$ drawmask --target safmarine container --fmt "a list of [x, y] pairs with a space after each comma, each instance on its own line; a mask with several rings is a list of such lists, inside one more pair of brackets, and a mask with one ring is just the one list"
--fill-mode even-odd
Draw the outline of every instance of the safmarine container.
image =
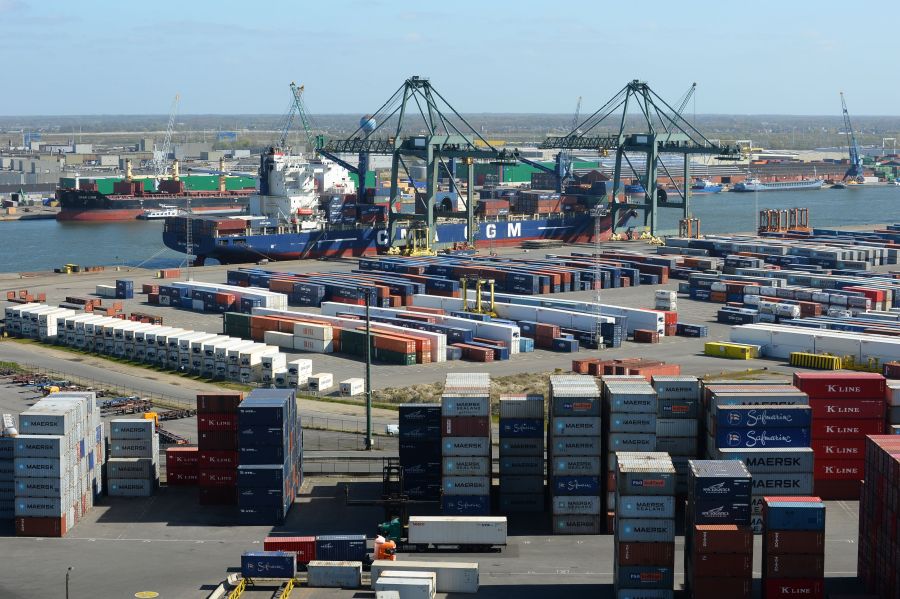
[[808, 406], [796, 405], [794, 406], [721, 406], [716, 412], [716, 423], [718, 427], [737, 428], [798, 428], [809, 427], [812, 421], [812, 409]]
[[263, 551], [259, 552], [244, 552], [241, 557], [241, 573], [244, 578], [269, 578], [282, 579], [293, 578], [296, 574], [296, 555], [290, 552], [278, 551]]
[[490, 515], [491, 509], [489, 495], [443, 495], [441, 498], [441, 512], [448, 515], [471, 516]]
[[543, 438], [544, 434], [544, 423], [542, 418], [500, 418], [499, 425], [499, 432], [501, 437], [526, 438]]

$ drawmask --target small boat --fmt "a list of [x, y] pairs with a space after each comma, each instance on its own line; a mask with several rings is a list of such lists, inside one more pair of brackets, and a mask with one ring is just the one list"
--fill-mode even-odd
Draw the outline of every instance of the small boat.
[[168, 217], [178, 216], [182, 211], [176, 206], [159, 204], [161, 206], [157, 209], [146, 209], [136, 217], [139, 219], [144, 220], [153, 220], [164, 219]]
[[691, 187], [692, 193], [718, 193], [723, 191], [723, 185], [714, 183], [708, 179], [702, 178], [695, 178], [694, 182]]

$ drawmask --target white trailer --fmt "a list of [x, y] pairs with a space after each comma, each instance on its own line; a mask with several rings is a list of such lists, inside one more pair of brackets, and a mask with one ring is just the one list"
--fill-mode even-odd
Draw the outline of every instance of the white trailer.
[[507, 543], [507, 517], [477, 516], [473, 517], [463, 516], [410, 516], [408, 528], [408, 544], [416, 550], [423, 550], [433, 547], [456, 547], [461, 550], [485, 551], [497, 547], [504, 547]]

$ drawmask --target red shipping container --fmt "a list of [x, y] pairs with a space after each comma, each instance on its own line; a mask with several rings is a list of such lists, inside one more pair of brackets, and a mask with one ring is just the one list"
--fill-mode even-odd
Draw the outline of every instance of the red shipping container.
[[763, 578], [790, 578], [794, 579], [815, 578], [824, 578], [824, 553], [819, 554], [790, 554], [786, 555], [770, 554], [766, 556], [763, 573]]
[[203, 413], [198, 415], [198, 431], [236, 431], [238, 426], [237, 413]]
[[782, 555], [789, 554], [816, 554], [824, 552], [824, 532], [818, 531], [766, 531], [764, 542], [768, 551]]
[[200, 505], [233, 505], [237, 503], [237, 487], [205, 487], [201, 486], [198, 493], [198, 497]]
[[693, 599], [750, 599], [752, 596], [752, 580], [748, 578], [741, 579], [737, 578], [712, 577], [708, 578], [699, 577], [692, 580], [690, 589]]
[[811, 398], [809, 402], [812, 412], [813, 419], [883, 419], [885, 415], [885, 403], [883, 398], [877, 399], [845, 399], [823, 398]]
[[169, 486], [193, 486], [198, 484], [199, 480], [199, 472], [196, 470], [171, 470], [167, 468], [166, 475], [166, 481]]
[[875, 373], [838, 371], [840, 372], [800, 372], [794, 373], [793, 384], [812, 398], [864, 398], [879, 399], [884, 397], [885, 391], [885, 380], [882, 375]]
[[315, 537], [310, 536], [306, 537], [266, 537], [264, 540], [264, 551], [286, 551], [296, 553], [298, 563], [307, 563], [316, 559], [316, 552]]
[[745, 553], [741, 554], [723, 553], [705, 553], [691, 556], [690, 565], [694, 577], [719, 577], [750, 578], [752, 574], [752, 555]]
[[763, 596], [767, 599], [796, 599], [799, 597], [806, 599], [824, 599], [824, 580], [820, 578], [818, 579], [774, 579], [770, 578], [763, 580]]
[[199, 457], [199, 447], [192, 447], [178, 446], [176, 447], [170, 447], [166, 449], [166, 461], [167, 469], [179, 466], [193, 466], [197, 465]]
[[832, 419], [830, 420], [814, 420], [811, 429], [811, 435], [813, 439], [861, 439], [868, 435], [876, 435], [884, 433], [884, 420], [880, 419], [860, 420], [852, 420]]
[[839, 440], [833, 441], [825, 439], [811, 441], [811, 448], [813, 449], [816, 459], [863, 459], [865, 454], [865, 439], [843, 440]]
[[238, 448], [238, 436], [236, 431], [198, 431], [199, 446], [201, 450], [225, 450], [236, 451]]
[[822, 479], [814, 479], [814, 491], [824, 499], [831, 500], [858, 500], [860, 496], [861, 480], [842, 480], [836, 479], [832, 480]]
[[645, 566], [674, 567], [674, 544], [661, 542], [653, 543], [643, 543], [619, 542], [617, 554], [620, 566]]
[[865, 465], [864, 460], [840, 460], [824, 460], [817, 457], [814, 464], [814, 479], [829, 480], [852, 480], [856, 481], [861, 480], [865, 477]]
[[207, 469], [199, 471], [199, 485], [202, 487], [235, 487], [237, 483], [237, 472], [233, 469]]
[[54, 537], [64, 537], [68, 531], [66, 516], [58, 517], [15, 517], [15, 536], [21, 536]]
[[457, 417], [441, 417], [441, 431], [443, 436], [481, 437], [490, 436], [490, 416], [459, 416]]
[[716, 553], [731, 553], [752, 554], [754, 537], [752, 529], [748, 526], [726, 525], [693, 525], [693, 554]]
[[224, 394], [197, 394], [197, 407], [198, 413], [233, 413], [237, 411], [239, 405], [243, 398], [242, 393], [228, 393]]
[[199, 454], [199, 467], [202, 469], [236, 469], [238, 466], [239, 455], [237, 451], [227, 450], [202, 450]]

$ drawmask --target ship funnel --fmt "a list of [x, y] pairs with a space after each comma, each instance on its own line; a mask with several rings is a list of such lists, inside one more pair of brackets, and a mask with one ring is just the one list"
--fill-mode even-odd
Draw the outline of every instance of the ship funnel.
[[173, 160], [173, 170], [172, 181], [180, 181], [180, 164], [178, 159]]
[[219, 162], [219, 176], [218, 183], [220, 192], [226, 192], [226, 178], [224, 166], [224, 157], [220, 157]]
[[125, 164], [125, 168], [126, 172], [125, 175], [126, 181], [132, 181], [133, 179], [132, 164], [131, 159], [126, 159]]

